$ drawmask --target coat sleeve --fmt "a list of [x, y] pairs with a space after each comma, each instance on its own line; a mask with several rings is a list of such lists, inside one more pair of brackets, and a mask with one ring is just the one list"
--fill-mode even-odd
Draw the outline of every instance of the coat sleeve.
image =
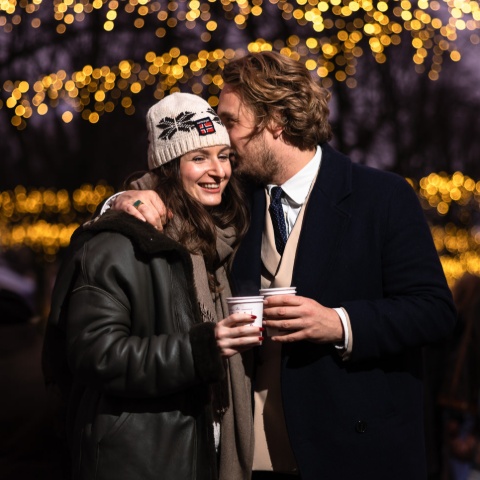
[[[143, 271], [149, 268], [136, 258], [127, 238], [112, 245], [107, 242], [97, 243], [95, 253], [89, 252], [87, 242], [77, 260], [78, 278], [67, 303], [66, 322], [66, 341], [68, 362], [76, 380], [111, 394], [128, 397], [157, 397], [177, 393], [198, 385], [220, 380], [224, 374], [223, 364], [214, 336], [214, 325], [210, 323], [195, 324], [190, 331], [158, 335], [134, 334], [133, 322], [155, 321], [147, 318], [131, 318], [135, 315], [145, 317], [147, 309], [133, 308], [133, 292], [141, 286], [134, 284], [139, 280], [137, 274], [139, 270]], [[112, 250], [118, 260], [112, 263]]]
[[341, 304], [349, 313], [353, 335], [352, 361], [362, 360], [398, 354], [407, 349], [417, 347], [440, 340], [451, 332], [457, 319], [450, 290], [448, 286], [422, 209], [414, 190], [402, 179], [395, 183], [390, 193], [382, 228], [384, 235], [381, 241], [382, 287], [383, 293], [382, 298], [375, 299], [346, 301]]

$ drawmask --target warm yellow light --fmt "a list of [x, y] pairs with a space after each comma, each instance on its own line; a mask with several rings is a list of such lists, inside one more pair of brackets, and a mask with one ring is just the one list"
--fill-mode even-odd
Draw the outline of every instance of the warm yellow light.
[[212, 31], [216, 30], [217, 28], [217, 22], [213, 21], [209, 21], [206, 25], [207, 30]]
[[387, 2], [384, 1], [380, 1], [377, 5], [377, 9], [382, 12], [386, 12], [388, 10], [388, 6]]
[[99, 114], [96, 112], [92, 112], [89, 116], [88, 120], [89, 120], [90, 123], [94, 124], [98, 122], [99, 120]]
[[17, 100], [15, 98], [11, 97], [7, 99], [6, 102], [5, 102], [8, 108], [14, 108], [17, 103]]
[[461, 60], [461, 56], [460, 52], [456, 51], [452, 51], [450, 55], [450, 59], [451, 57], [452, 61], [457, 62]]
[[72, 112], [68, 111], [62, 114], [62, 119], [65, 123], [69, 123], [73, 120], [73, 116]]
[[37, 111], [39, 115], [45, 115], [48, 111], [48, 106], [44, 103], [43, 103], [38, 106]]

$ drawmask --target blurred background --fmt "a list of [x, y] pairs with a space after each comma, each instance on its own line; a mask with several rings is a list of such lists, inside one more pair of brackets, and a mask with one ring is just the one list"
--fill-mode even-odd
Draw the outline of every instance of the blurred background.
[[[144, 114], [154, 102], [175, 91], [193, 92], [204, 97], [215, 108], [222, 85], [221, 72], [225, 63], [250, 51], [275, 50], [304, 62], [318, 82], [332, 92], [331, 117], [334, 133], [333, 146], [351, 156], [354, 161], [401, 174], [408, 179], [423, 204], [449, 285], [453, 288], [464, 275], [480, 276], [480, 24], [480, 9], [478, 1], [456, 0], [443, 1], [291, 0], [0, 0], [0, 292], [7, 291], [0, 314], [3, 324], [16, 325], [26, 322], [41, 334], [49, 309], [49, 297], [62, 254], [74, 230], [89, 217], [102, 200], [120, 188], [129, 173], [146, 168], [147, 139]], [[452, 345], [435, 348], [425, 358], [432, 386], [429, 410], [433, 427], [430, 431], [431, 478], [440, 478], [443, 448], [440, 418], [445, 412], [437, 407], [437, 388], [443, 380], [444, 363]], [[39, 348], [32, 341], [27, 345], [32, 353], [31, 369], [37, 368], [37, 383], [42, 375], [37, 365]], [[1, 349], [0, 368], [4, 372], [12, 367]], [[4, 431], [17, 431], [18, 422], [0, 423]], [[2, 452], [16, 449], [11, 442], [0, 450], [0, 478]]]

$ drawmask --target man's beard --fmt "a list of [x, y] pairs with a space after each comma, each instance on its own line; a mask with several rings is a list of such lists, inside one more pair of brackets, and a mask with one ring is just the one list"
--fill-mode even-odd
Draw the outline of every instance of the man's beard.
[[249, 153], [247, 158], [241, 157], [240, 162], [237, 157], [235, 172], [236, 173], [257, 184], [264, 185], [270, 184], [274, 182], [274, 179], [279, 177], [279, 173], [281, 169], [272, 152], [266, 149], [264, 144], [259, 142], [258, 147], [253, 149]]

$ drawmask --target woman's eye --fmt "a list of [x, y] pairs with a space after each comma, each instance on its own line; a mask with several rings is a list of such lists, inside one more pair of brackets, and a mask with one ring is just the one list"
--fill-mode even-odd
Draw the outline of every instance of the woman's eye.
[[204, 157], [195, 157], [191, 160], [195, 162], [195, 163], [199, 163], [203, 161], [204, 159]]
[[230, 159], [229, 155], [225, 154], [221, 154], [223, 155], [219, 155], [219, 157], [218, 157], [220, 161], [228, 161]]

